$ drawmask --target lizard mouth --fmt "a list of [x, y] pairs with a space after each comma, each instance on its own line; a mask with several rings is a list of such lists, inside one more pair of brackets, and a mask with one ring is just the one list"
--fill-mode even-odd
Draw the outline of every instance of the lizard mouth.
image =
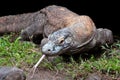
[[59, 55], [66, 52], [69, 48], [70, 46], [63, 47], [65, 46], [61, 45], [56, 45], [56, 44], [52, 42], [49, 42], [45, 44], [42, 48], [42, 53], [46, 55], [51, 56]]

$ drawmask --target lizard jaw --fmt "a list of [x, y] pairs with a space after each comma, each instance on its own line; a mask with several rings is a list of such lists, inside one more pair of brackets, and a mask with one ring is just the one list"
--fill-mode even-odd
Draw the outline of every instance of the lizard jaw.
[[49, 41], [49, 42], [45, 44], [42, 48], [42, 53], [49, 56], [59, 55], [60, 53], [63, 48], [62, 46], [56, 45], [54, 45], [56, 44], [51, 41]]

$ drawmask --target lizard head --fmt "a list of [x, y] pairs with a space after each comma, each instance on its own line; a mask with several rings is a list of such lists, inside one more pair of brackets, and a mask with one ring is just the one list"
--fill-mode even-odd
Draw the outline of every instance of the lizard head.
[[69, 30], [66, 30], [66, 27], [65, 29], [61, 29], [53, 33], [48, 36], [48, 39], [47, 43], [44, 44], [41, 49], [43, 54], [50, 56], [53, 56], [58, 55], [64, 53], [69, 49], [70, 49], [73, 42], [73, 38], [72, 35]]

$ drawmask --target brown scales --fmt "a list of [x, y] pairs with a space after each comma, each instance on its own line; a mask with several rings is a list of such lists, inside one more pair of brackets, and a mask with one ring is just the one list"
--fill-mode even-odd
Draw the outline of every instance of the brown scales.
[[[60, 29], [67, 28], [74, 34], [74, 39], [75, 39], [81, 44], [87, 41], [89, 41], [94, 34], [95, 37], [93, 38], [97, 39], [98, 44], [101, 44], [106, 42], [111, 43], [113, 42], [113, 38], [112, 33], [110, 30], [106, 29], [96, 29], [95, 25], [91, 18], [89, 16], [83, 15], [79, 15], [73, 12], [66, 8], [61, 6], [52, 5], [44, 8], [39, 11], [31, 13], [27, 13], [15, 15], [12, 15], [0, 17], [0, 33], [1, 35], [5, 33], [17, 32], [21, 32], [21, 36], [23, 40], [33, 40], [34, 43], [39, 44], [40, 44], [42, 39], [47, 37], [54, 32]], [[100, 39], [101, 38], [103, 39]]]
[[[66, 8], [61, 6], [52, 5], [44, 8], [39, 11], [31, 13], [27, 13], [15, 15], [11, 15], [0, 17], [0, 35], [2, 35], [6, 33], [10, 33], [12, 32], [17, 33], [21, 32], [21, 36], [23, 40], [33, 40], [33, 42], [39, 44], [41, 43], [42, 45], [46, 43], [47, 43], [47, 39], [50, 34], [64, 28], [67, 28], [67, 30], [70, 30], [73, 35], [75, 42], [76, 40], [79, 46], [76, 46], [74, 50], [72, 51], [77, 51], [78, 49], [78, 52], [83, 49], [88, 50], [86, 49], [90, 49], [94, 47], [103, 45], [106, 43], [110, 44], [113, 43], [113, 38], [112, 31], [108, 29], [104, 29], [100, 28], [101, 29], [96, 29], [96, 27], [94, 23], [90, 17], [85, 15], [83, 15], [81, 16], [73, 12]], [[40, 41], [43, 40], [42, 42]]]
[[[45, 37], [48, 37], [48, 35], [59, 29], [63, 28], [68, 27], [77, 23], [80, 22], [81, 25], [85, 25], [86, 27], [85, 31], [83, 28], [83, 33], [79, 31], [79, 33], [83, 35], [84, 36], [85, 34], [86, 38], [87, 36], [92, 34], [92, 30], [95, 28], [94, 24], [91, 19], [87, 16], [80, 16], [77, 14], [71, 11], [64, 7], [52, 5], [53, 6], [49, 6], [44, 8], [39, 11], [33, 13], [29, 13], [14, 15], [12, 15], [0, 17], [0, 34], [8, 33], [13, 32], [21, 32], [21, 30], [23, 30], [22, 35], [22, 36], [24, 40], [30, 38], [31, 36], [35, 36], [39, 34], [44, 34]], [[84, 35], [83, 34], [84, 32]]]

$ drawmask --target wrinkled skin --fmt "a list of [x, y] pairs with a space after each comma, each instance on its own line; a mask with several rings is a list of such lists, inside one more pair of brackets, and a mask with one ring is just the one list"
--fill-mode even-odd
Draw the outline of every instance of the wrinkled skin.
[[43, 48], [41, 49], [44, 54], [49, 55], [58, 55], [63, 53], [67, 50], [71, 48], [69, 47], [72, 47], [73, 43], [73, 39], [72, 34], [64, 29], [60, 29], [62, 30], [57, 31], [52, 34], [48, 36], [48, 40], [46, 44], [45, 42], [43, 46], [40, 46]]
[[[64, 7], [52, 5], [53, 6], [49, 6], [42, 9], [41, 12], [42, 13], [46, 14], [44, 20], [48, 20], [45, 22], [47, 23], [43, 25], [43, 40], [41, 42], [41, 49], [42, 53], [49, 56], [53, 56], [63, 54], [74, 54], [79, 53], [84, 51], [88, 51], [93, 48], [95, 47], [99, 47], [106, 44], [106, 43], [109, 44], [113, 43], [113, 38], [112, 31], [108, 29], [96, 29], [96, 27], [94, 23], [90, 17], [85, 15], [81, 15], [76, 14]], [[24, 35], [23, 33], [26, 33], [29, 35], [29, 31], [33, 31], [34, 26], [33, 28], [32, 26], [23, 30], [23, 32], [22, 34]], [[38, 32], [37, 28], [35, 28], [36, 30], [35, 34], [36, 33]], [[33, 34], [32, 34], [33, 36], [35, 35]]]
[[83, 15], [79, 15], [62, 6], [51, 5], [44, 8], [39, 11], [33, 13], [29, 13], [18, 15], [14, 15], [2, 17], [0, 19], [0, 34], [14, 32], [21, 32], [20, 37], [21, 35], [21, 40], [30, 40], [34, 42], [36, 44], [41, 44], [41, 49], [42, 53], [47, 55], [50, 56], [58, 55], [63, 54], [74, 54], [79, 53], [85, 51], [89, 51], [89, 50], [94, 48], [95, 47], [99, 47], [107, 43], [108, 44], [114, 43], [113, 42], [113, 36], [112, 31], [108, 29], [104, 29], [100, 28], [101, 29], [96, 29], [96, 27], [93, 21], [89, 16]]
[[[43, 38], [48, 38], [49, 34], [50, 34], [58, 30], [66, 27], [73, 24], [76, 20], [77, 22], [77, 17], [80, 16], [75, 13], [71, 11], [64, 7], [53, 5], [49, 6], [48, 6], [40, 10], [38, 15], [37, 17], [39, 18], [36, 18], [36, 23], [35, 21], [34, 25], [31, 25], [24, 29], [22, 31], [20, 36], [21, 36], [23, 40], [29, 40], [29, 39], [33, 40], [34, 43], [40, 44], [41, 40], [39, 36], [40, 35], [42, 34], [43, 36]], [[38, 38], [39, 40], [37, 43]]]
[[[57, 31], [50, 35], [49, 36], [47, 41], [46, 44], [43, 45], [41, 49], [43, 54], [50, 56], [53, 56], [63, 54], [69, 54], [67, 55], [76, 54], [82, 52], [89, 51], [89, 50], [97, 47], [101, 47], [103, 45], [108, 44], [108, 45], [113, 43], [113, 38], [112, 31], [108, 29], [104, 29], [100, 28], [101, 29], [97, 29], [95, 34], [91, 39], [84, 43], [80, 43], [77, 41], [76, 40], [73, 36], [73, 33], [69, 30], [65, 29], [67, 30], [62, 29]], [[78, 37], [77, 35], [76, 37]]]
[[26, 76], [24, 72], [22, 70], [15, 67], [8, 67], [2, 66], [4, 67], [0, 67], [0, 80], [26, 80]]

